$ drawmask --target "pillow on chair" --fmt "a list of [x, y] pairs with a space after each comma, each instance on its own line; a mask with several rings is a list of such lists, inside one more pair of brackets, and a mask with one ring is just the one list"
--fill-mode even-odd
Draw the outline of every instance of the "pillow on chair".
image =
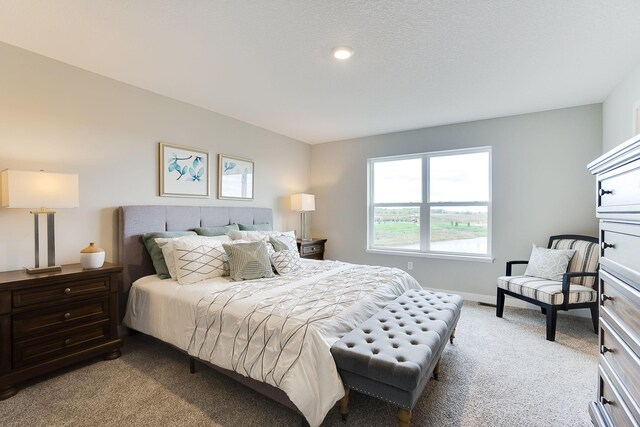
[[525, 275], [557, 281], [562, 281], [563, 274], [567, 272], [567, 268], [571, 259], [575, 252], [575, 249], [559, 250], [536, 247], [534, 243], [529, 262], [526, 270]]

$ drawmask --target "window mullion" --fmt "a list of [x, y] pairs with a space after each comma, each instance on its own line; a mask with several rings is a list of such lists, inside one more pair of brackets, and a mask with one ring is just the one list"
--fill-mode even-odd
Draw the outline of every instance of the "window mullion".
[[420, 250], [427, 253], [430, 249], [430, 215], [429, 200], [430, 196], [429, 181], [429, 157], [426, 155], [422, 155], [422, 202], [420, 210], [421, 214], [420, 218], [421, 222], [420, 237]]

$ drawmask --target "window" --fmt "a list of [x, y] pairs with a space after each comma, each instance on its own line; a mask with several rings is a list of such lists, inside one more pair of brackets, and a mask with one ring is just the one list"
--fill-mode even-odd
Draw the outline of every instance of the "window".
[[368, 212], [368, 251], [379, 252], [449, 257], [491, 258], [491, 147], [478, 148], [369, 159], [368, 164], [369, 201]]

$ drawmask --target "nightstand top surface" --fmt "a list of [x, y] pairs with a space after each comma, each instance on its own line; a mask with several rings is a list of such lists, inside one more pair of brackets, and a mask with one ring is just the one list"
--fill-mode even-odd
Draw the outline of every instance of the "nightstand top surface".
[[32, 274], [28, 274], [25, 269], [1, 272], [0, 273], [0, 284], [11, 283], [17, 284], [23, 282], [27, 283], [44, 279], [71, 275], [75, 276], [86, 275], [91, 275], [91, 273], [116, 273], [122, 270], [121, 266], [107, 262], [100, 268], [96, 269], [84, 270], [79, 263], [73, 264], [62, 265], [62, 271], [58, 271]]

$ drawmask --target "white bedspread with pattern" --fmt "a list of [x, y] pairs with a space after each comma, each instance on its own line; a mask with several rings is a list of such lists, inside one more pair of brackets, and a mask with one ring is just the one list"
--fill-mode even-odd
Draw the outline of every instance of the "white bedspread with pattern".
[[329, 349], [332, 344], [406, 290], [421, 288], [415, 280], [402, 270], [384, 267], [356, 265], [333, 261], [320, 262], [304, 260], [304, 270], [293, 275], [239, 282], [218, 278], [186, 286], [179, 285], [174, 281], [148, 276], [137, 281], [131, 289], [124, 324], [174, 345], [203, 360], [282, 389], [313, 426], [319, 425], [333, 405], [345, 394]]

